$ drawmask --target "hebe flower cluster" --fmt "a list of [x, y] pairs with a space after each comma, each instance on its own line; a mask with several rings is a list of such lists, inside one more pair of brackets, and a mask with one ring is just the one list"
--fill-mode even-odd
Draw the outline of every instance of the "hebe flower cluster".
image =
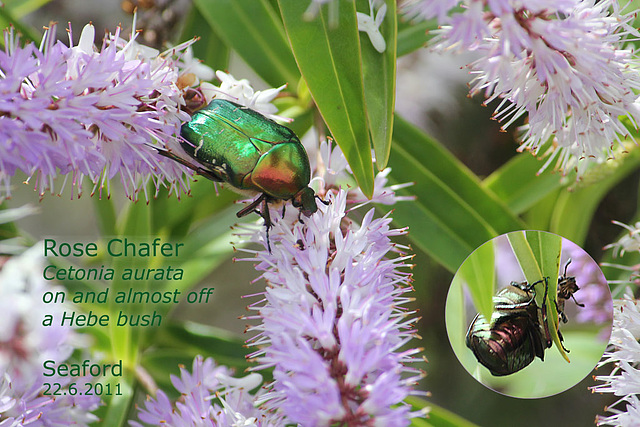
[[5, 32], [5, 50], [0, 52], [0, 187], [0, 198], [10, 194], [10, 179], [19, 170], [35, 181], [35, 189], [42, 195], [46, 191], [54, 191], [54, 179], [59, 175], [66, 175], [81, 195], [83, 177], [88, 177], [94, 184], [94, 193], [119, 174], [128, 197], [137, 200], [139, 191], [152, 178], [159, 187], [166, 180], [175, 192], [188, 191], [183, 168], [175, 162], [157, 155], [149, 145], [169, 140], [179, 131], [181, 123], [190, 117], [178, 108], [184, 101], [179, 78], [188, 72], [178, 58], [192, 42], [183, 44], [161, 55], [156, 51], [121, 38], [119, 29], [105, 37], [101, 51], [94, 51], [94, 29], [90, 24], [84, 28], [78, 47], [55, 40], [55, 24], [45, 33], [39, 49], [32, 42], [21, 47], [19, 38], [11, 31]]
[[[622, 299], [614, 299], [614, 321], [609, 346], [597, 368], [604, 366], [613, 367], [610, 375], [599, 375], [594, 378], [603, 383], [591, 388], [596, 392], [613, 394], [620, 399], [606, 408], [609, 416], [597, 416], [596, 425], [629, 426], [640, 425], [640, 309], [638, 300], [634, 297], [631, 289], [627, 288], [626, 293]], [[614, 223], [626, 229], [627, 233], [617, 242], [607, 245], [606, 248], [613, 249], [614, 256], [623, 255], [627, 252], [634, 252], [640, 250], [638, 244], [639, 222], [632, 226], [615, 221]], [[609, 266], [632, 272], [628, 280], [609, 281], [610, 284], [630, 284], [633, 280], [637, 282], [638, 266], [629, 266], [614, 264], [605, 264]]]
[[[581, 158], [601, 160], [613, 156], [616, 141], [630, 134], [618, 116], [628, 116], [634, 125], [640, 117], [636, 92], [640, 85], [640, 76], [634, 67], [635, 51], [624, 48], [625, 39], [630, 35], [637, 37], [638, 33], [631, 25], [635, 15], [622, 13], [616, 0], [499, 0], [413, 0], [405, 6], [408, 14], [437, 19], [443, 25], [436, 42], [437, 48], [476, 52], [481, 56], [470, 65], [475, 78], [471, 84], [471, 94], [484, 91], [488, 101], [499, 100], [494, 116], [506, 128], [526, 113], [529, 122], [522, 130], [522, 150], [527, 149], [537, 154], [543, 144], [553, 138], [554, 146], [545, 167], [556, 158], [559, 167], [565, 170]], [[579, 173], [587, 162], [579, 162]]]
[[[360, 202], [358, 191], [338, 190], [331, 186], [329, 176], [339, 180], [344, 166], [342, 152], [323, 149], [326, 180], [320, 179], [328, 187], [321, 190], [328, 204], [318, 202], [318, 212], [298, 222], [296, 211], [283, 218], [274, 210], [270, 217], [276, 221], [270, 231], [271, 251], [267, 250], [263, 229], [238, 234], [246, 239], [262, 243], [266, 249], [254, 252], [256, 257], [243, 260], [255, 262], [267, 284], [261, 300], [249, 306], [258, 314], [247, 318], [261, 320], [260, 324], [248, 330], [258, 333], [248, 342], [260, 348], [250, 356], [260, 364], [256, 369], [274, 368], [274, 381], [260, 400], [267, 408], [284, 413], [289, 420], [307, 426], [340, 424], [351, 425], [408, 425], [411, 417], [418, 416], [402, 400], [414, 392], [411, 387], [423, 376], [422, 371], [411, 366], [420, 350], [406, 346], [414, 336], [415, 316], [403, 306], [409, 301], [411, 274], [405, 271], [409, 257], [402, 252], [407, 249], [392, 242], [391, 238], [407, 233], [405, 229], [392, 229], [390, 216], [374, 219], [374, 209], [369, 210], [359, 223], [347, 216], [347, 205]], [[379, 191], [373, 201], [393, 203], [396, 199], [392, 188], [386, 186], [387, 170], [378, 176]]]
[[[143, 407], [139, 408], [138, 418], [149, 425], [161, 425], [169, 427], [240, 426], [274, 427], [285, 425], [280, 416], [268, 413], [253, 405], [255, 396], [249, 392], [262, 384], [262, 377], [254, 373], [242, 378], [233, 378], [229, 369], [223, 366], [217, 366], [211, 358], [204, 359], [199, 355], [194, 359], [191, 373], [184, 367], [180, 367], [180, 376], [171, 376], [172, 385], [182, 394], [178, 402], [172, 403], [164, 391], [159, 390], [155, 398], [148, 398]], [[130, 421], [130, 426], [141, 427], [144, 425], [136, 421]]]
[[[99, 406], [100, 398], [94, 395], [72, 394], [65, 390], [71, 377], [43, 376], [42, 365], [45, 360], [53, 360], [57, 363], [64, 362], [74, 349], [78, 337], [69, 326], [41, 326], [42, 318], [34, 313], [50, 312], [57, 317], [64, 307], [53, 308], [44, 304], [41, 299], [45, 291], [57, 291], [39, 275], [44, 265], [41, 245], [36, 245], [21, 255], [13, 257], [5, 263], [0, 271], [0, 326], [0, 410], [0, 425], [4, 427], [25, 426], [58, 426], [67, 425], [86, 426], [98, 419], [91, 413]], [[42, 394], [45, 382], [60, 384], [65, 394], [56, 396]], [[81, 377], [78, 382], [84, 384]]]
[[639, 398], [640, 384], [640, 333], [640, 310], [637, 302], [629, 292], [623, 299], [614, 301], [614, 323], [608, 351], [604, 355], [598, 367], [613, 364], [613, 371], [608, 375], [600, 375], [595, 377], [596, 380], [605, 382], [592, 388], [595, 392], [606, 393], [612, 393], [620, 399], [606, 409], [612, 414], [606, 417], [598, 416], [596, 421], [597, 425], [628, 426], [634, 426], [640, 424], [640, 402]]

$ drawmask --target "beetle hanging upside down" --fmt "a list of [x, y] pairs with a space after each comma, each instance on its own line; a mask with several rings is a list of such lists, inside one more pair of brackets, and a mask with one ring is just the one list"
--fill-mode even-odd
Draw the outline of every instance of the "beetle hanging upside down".
[[513, 282], [508, 286], [501, 290], [493, 297], [494, 309], [490, 324], [481, 314], [477, 314], [469, 327], [466, 337], [466, 344], [472, 351], [479, 363], [486, 367], [495, 376], [504, 376], [517, 372], [530, 364], [536, 356], [544, 361], [544, 351], [551, 346], [551, 340], [548, 335], [543, 338], [543, 329], [541, 325], [541, 313], [535, 301], [535, 285], [545, 282], [545, 300], [548, 286], [546, 278], [532, 284]]
[[313, 190], [308, 186], [311, 174], [308, 156], [301, 142], [292, 130], [275, 122], [248, 108], [226, 100], [214, 99], [210, 104], [195, 113], [190, 121], [182, 125], [181, 135], [184, 140], [180, 145], [197, 164], [178, 156], [169, 150], [156, 148], [160, 154], [178, 162], [213, 181], [227, 183], [241, 194], [250, 195], [262, 194], [258, 198], [237, 213], [238, 218], [255, 212], [262, 216], [267, 230], [267, 244], [270, 251], [268, 232], [272, 225], [269, 212], [268, 204], [280, 200], [291, 200], [294, 207], [298, 208], [303, 215], [309, 216], [317, 211], [316, 196]]
[[[544, 303], [547, 299], [548, 289], [548, 277], [531, 284], [524, 282], [513, 282], [493, 296], [494, 310], [489, 323], [482, 314], [477, 314], [469, 327], [465, 342], [472, 351], [477, 360], [495, 376], [503, 376], [512, 374], [526, 367], [538, 356], [544, 362], [544, 351], [551, 346], [552, 342], [547, 323], [547, 312]], [[568, 321], [564, 311], [565, 301], [570, 298], [574, 299], [573, 294], [579, 290], [575, 278], [567, 276], [567, 268], [571, 260], [565, 265], [564, 274], [558, 278], [556, 308], [564, 324]], [[545, 283], [545, 291], [542, 308], [538, 307], [535, 298], [535, 285]], [[562, 335], [558, 329], [561, 346], [563, 340]], [[575, 301], [579, 307], [585, 306]]]

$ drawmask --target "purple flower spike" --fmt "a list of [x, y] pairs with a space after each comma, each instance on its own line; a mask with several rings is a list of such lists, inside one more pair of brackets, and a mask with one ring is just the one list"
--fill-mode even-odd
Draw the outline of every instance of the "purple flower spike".
[[[420, 350], [413, 348], [403, 349], [415, 335], [414, 325], [416, 318], [402, 306], [410, 300], [405, 294], [411, 290], [411, 274], [406, 271], [410, 257], [403, 253], [404, 247], [392, 244], [391, 237], [406, 234], [406, 229], [391, 229], [391, 217], [373, 219], [374, 209], [367, 211], [359, 226], [345, 217], [348, 200], [355, 201], [345, 190], [326, 192], [329, 204], [318, 203], [318, 212], [301, 222], [290, 216], [275, 223], [270, 233], [272, 251], [256, 251], [257, 267], [268, 284], [262, 300], [252, 305], [262, 323], [249, 329], [257, 334], [248, 342], [261, 348], [251, 355], [259, 365], [256, 369], [274, 367], [274, 380], [261, 400], [266, 408], [284, 413], [289, 420], [307, 426], [342, 424], [355, 425], [409, 425], [410, 418], [421, 415], [402, 402], [409, 395], [418, 393], [411, 388], [423, 376], [423, 372], [411, 366]], [[382, 198], [392, 198], [394, 192], [387, 188], [388, 195]]]
[[151, 179], [157, 188], [167, 186], [178, 194], [188, 191], [185, 169], [175, 162], [158, 155], [151, 146], [174, 140], [182, 122], [189, 120], [189, 115], [179, 108], [185, 104], [183, 96], [186, 89], [180, 79], [191, 68], [181, 60], [192, 41], [176, 47], [162, 54], [138, 44], [133, 40], [127, 41], [120, 37], [120, 29], [106, 36], [100, 52], [93, 50], [94, 28], [90, 24], [84, 28], [78, 46], [66, 45], [54, 39], [55, 25], [45, 32], [39, 49], [32, 42], [21, 48], [19, 38], [11, 30], [5, 33], [5, 50], [0, 52], [0, 199], [9, 195], [10, 179], [19, 171], [23, 171], [42, 197], [48, 191], [54, 192], [57, 175], [67, 175], [57, 192], [61, 194], [68, 180], [81, 196], [83, 177], [89, 177], [94, 187], [92, 191], [101, 194], [110, 181], [118, 175], [129, 198], [138, 200], [140, 192]]

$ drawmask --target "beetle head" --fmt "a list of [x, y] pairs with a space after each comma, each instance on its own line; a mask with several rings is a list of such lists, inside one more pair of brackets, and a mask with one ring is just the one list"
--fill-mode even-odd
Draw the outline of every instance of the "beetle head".
[[309, 187], [304, 187], [293, 196], [292, 201], [293, 206], [300, 209], [303, 214], [308, 217], [309, 216], [317, 211], [317, 207], [315, 199], [315, 194], [314, 190]]

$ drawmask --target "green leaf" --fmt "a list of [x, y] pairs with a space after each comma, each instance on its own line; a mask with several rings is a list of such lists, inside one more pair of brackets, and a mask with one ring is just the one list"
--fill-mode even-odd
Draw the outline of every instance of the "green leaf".
[[286, 83], [296, 83], [300, 77], [293, 57], [286, 39], [282, 24], [276, 13], [267, 0], [195, 0], [194, 3], [202, 15], [229, 47], [235, 50], [251, 68], [256, 71], [263, 80], [274, 88]]
[[[25, 42], [34, 42], [39, 41], [42, 37], [41, 33], [30, 26], [24, 23], [16, 17], [18, 16], [13, 9], [12, 9], [7, 5], [0, 6], [0, 29], [4, 30], [12, 26], [22, 35], [22, 40]], [[4, 47], [4, 37], [0, 38], [0, 42]]]
[[233, 251], [233, 247], [230, 243], [233, 231], [229, 229], [229, 225], [234, 223], [254, 221], [255, 218], [247, 217], [239, 219], [236, 216], [237, 207], [232, 206], [195, 227], [182, 241], [185, 245], [185, 250], [177, 267], [184, 270], [184, 277], [179, 283], [167, 282], [168, 285], [180, 290], [188, 290], [198, 283], [222, 263], [230, 257]]
[[615, 153], [615, 158], [594, 166], [583, 175], [580, 180], [567, 187], [549, 195], [549, 199], [543, 199], [529, 211], [528, 215], [539, 218], [543, 221], [548, 218], [545, 224], [538, 223], [536, 228], [543, 229], [559, 234], [579, 245], [584, 243], [596, 209], [608, 192], [625, 178], [637, 170], [640, 165], [640, 148], [634, 143], [629, 143], [619, 152]]
[[208, 357], [213, 356], [219, 364], [227, 365], [231, 367], [244, 369], [250, 365], [245, 358], [246, 350], [244, 339], [225, 330], [207, 325], [191, 322], [169, 322], [165, 328], [161, 328], [155, 338], [154, 344], [160, 348], [172, 349], [179, 348], [187, 350], [193, 354], [191, 358], [198, 354]]
[[495, 171], [481, 183], [484, 188], [491, 191], [497, 196], [516, 214], [520, 214], [530, 208], [557, 189], [565, 187], [567, 183], [575, 180], [575, 171], [563, 178], [549, 168], [540, 174], [537, 174], [544, 163], [529, 153], [521, 153], [511, 159], [504, 165]]
[[495, 257], [493, 240], [490, 240], [475, 250], [472, 255], [465, 260], [456, 276], [460, 275], [466, 285], [471, 293], [472, 300], [475, 307], [486, 319], [490, 319], [494, 309], [492, 298], [495, 292]]
[[431, 37], [428, 33], [431, 30], [435, 29], [439, 26], [435, 20], [413, 22], [409, 20], [400, 20], [398, 26], [397, 49], [397, 53], [398, 57], [405, 55], [424, 47]]
[[363, 193], [369, 197], [373, 195], [373, 171], [370, 140], [364, 95], [363, 72], [361, 64], [361, 51], [354, 3], [343, 1], [334, 4], [339, 8], [339, 25], [330, 25], [328, 8], [323, 6], [316, 17], [306, 22], [303, 15], [308, 6], [307, 2], [296, 0], [279, 0], [285, 28], [298, 65], [319, 110], [332, 135], [342, 150]]
[[466, 345], [466, 334], [470, 324], [470, 320], [466, 311], [464, 289], [466, 285], [465, 281], [460, 274], [455, 274], [447, 295], [445, 310], [445, 319], [447, 335], [451, 346], [456, 356], [465, 355], [469, 356]]
[[[112, 396], [104, 396], [103, 401], [107, 404], [98, 410], [97, 414], [100, 418], [100, 425], [109, 426], [122, 426], [127, 425], [128, 415], [132, 405], [133, 405], [133, 390], [131, 386], [128, 382], [123, 380], [117, 383], [119, 386], [119, 390], [114, 387]], [[116, 394], [118, 390], [122, 394]], [[133, 373], [127, 373], [131, 376]], [[112, 383], [114, 386], [116, 383]]]
[[151, 231], [151, 209], [149, 205], [141, 201], [133, 202], [127, 204], [121, 216], [118, 220], [117, 230], [119, 235], [126, 236], [148, 236]]
[[[389, 158], [393, 126], [395, 95], [396, 69], [396, 47], [397, 25], [396, 4], [395, 0], [386, 0], [387, 9], [384, 20], [380, 28], [380, 32], [386, 43], [386, 49], [382, 52], [378, 52], [365, 32], [360, 32], [360, 43], [362, 55], [362, 64], [364, 75], [364, 91], [370, 132], [376, 158], [376, 165], [379, 170], [383, 170], [386, 166]], [[359, 12], [369, 15], [369, 0], [358, 0], [356, 4]], [[376, 17], [378, 11], [374, 9], [372, 20]]]
[[451, 271], [455, 271], [469, 254], [480, 245], [498, 235], [511, 231], [525, 228], [523, 223], [511, 212], [491, 193], [482, 188], [477, 177], [437, 142], [396, 115], [394, 123], [394, 141], [390, 163], [392, 170], [390, 178], [394, 183], [415, 182], [413, 186], [398, 193], [417, 195], [417, 201], [413, 203], [400, 203], [396, 205], [393, 217], [396, 223], [411, 227], [409, 238], [419, 247]]
[[[113, 359], [122, 359], [125, 368], [132, 369], [137, 363], [142, 340], [141, 338], [148, 330], [127, 326], [117, 326], [116, 322], [119, 311], [132, 315], [139, 314], [141, 309], [130, 304], [117, 304], [114, 298], [110, 298], [108, 303], [111, 319], [109, 326], [109, 331], [111, 338]], [[151, 235], [151, 206], [142, 202], [131, 202], [126, 205], [116, 227], [117, 235], [133, 240], [137, 238], [145, 238]], [[115, 271], [123, 271], [123, 268], [132, 267], [139, 267], [148, 260], [125, 257], [114, 257], [112, 265]], [[111, 293], [115, 294], [120, 291], [125, 291], [132, 287], [131, 282], [127, 281], [116, 275], [111, 284]], [[149, 281], [137, 281], [136, 290], [148, 290]]]
[[417, 427], [476, 427], [476, 425], [471, 422], [448, 410], [418, 397], [410, 396], [405, 399], [405, 402], [410, 403], [415, 410], [428, 410], [428, 414], [426, 418], [413, 418], [411, 425]]
[[92, 197], [94, 208], [97, 216], [98, 224], [102, 236], [112, 236], [116, 234], [116, 216], [114, 203], [110, 198], [106, 197], [104, 198]]
[[207, 219], [225, 209], [229, 206], [238, 198], [238, 194], [223, 188], [218, 183], [218, 190], [213, 182], [201, 176], [196, 176], [196, 180], [192, 181], [189, 194], [178, 199], [173, 196], [169, 196], [165, 189], [161, 190], [158, 196], [150, 201], [152, 216], [152, 234], [165, 233], [176, 240], [186, 236], [192, 223], [203, 219]]
[[551, 233], [536, 231], [526, 231], [526, 232], [511, 233], [507, 236], [526, 279], [530, 284], [548, 278], [547, 282], [536, 285], [536, 302], [539, 307], [545, 306], [546, 319], [540, 320], [546, 322], [545, 329], [547, 329], [561, 356], [569, 363], [569, 359], [561, 344], [558, 332], [558, 315], [556, 305], [557, 281], [562, 243], [561, 237]]
[[51, 2], [51, 0], [16, 0], [6, 1], [3, 2], [5, 8], [8, 7], [16, 18], [21, 18], [33, 12]]
[[617, 154], [615, 159], [609, 160], [602, 164], [598, 165], [584, 176], [581, 181], [560, 194], [552, 217], [549, 231], [557, 233], [579, 245], [584, 242], [595, 211], [602, 200], [611, 189], [632, 173], [638, 170], [640, 163], [640, 150], [635, 143], [629, 143], [626, 148], [626, 152]]
[[189, 322], [182, 323], [176, 322], [170, 322], [164, 327], [158, 329], [158, 333], [153, 337], [154, 347], [143, 354], [141, 364], [152, 377], [160, 388], [177, 398], [179, 394], [172, 385], [170, 379], [170, 374], [179, 375], [179, 364], [190, 368], [196, 355], [213, 357], [217, 364], [227, 366], [241, 372], [250, 366], [245, 358], [246, 350], [242, 339], [224, 330], [206, 325]]

